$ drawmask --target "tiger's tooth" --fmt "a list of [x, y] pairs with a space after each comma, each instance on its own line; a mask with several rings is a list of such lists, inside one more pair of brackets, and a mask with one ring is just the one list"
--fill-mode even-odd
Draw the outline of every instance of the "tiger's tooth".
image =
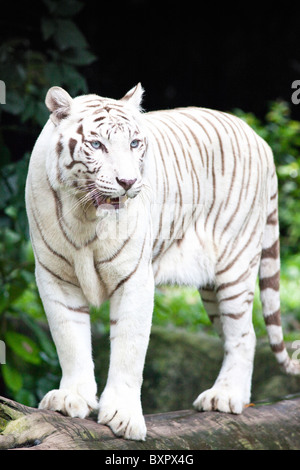
[[110, 204], [111, 200], [109, 196], [106, 200], [107, 203]]

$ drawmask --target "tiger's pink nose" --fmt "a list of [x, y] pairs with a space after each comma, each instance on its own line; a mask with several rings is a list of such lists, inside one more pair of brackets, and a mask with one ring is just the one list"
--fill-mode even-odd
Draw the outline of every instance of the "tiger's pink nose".
[[116, 179], [119, 185], [123, 187], [126, 191], [130, 189], [136, 181], [137, 180], [136, 178], [131, 180], [123, 179], [119, 179], [117, 176]]

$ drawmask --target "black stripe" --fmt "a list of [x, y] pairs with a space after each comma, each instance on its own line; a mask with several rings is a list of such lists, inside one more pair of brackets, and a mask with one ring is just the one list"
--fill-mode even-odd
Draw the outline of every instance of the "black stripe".
[[54, 300], [54, 302], [58, 304], [71, 311], [80, 313], [89, 314], [89, 307], [87, 306], [72, 307], [68, 305], [67, 305], [62, 302], [58, 300]]
[[70, 239], [65, 230], [62, 223], [63, 219], [63, 214], [62, 203], [59, 196], [55, 190], [52, 187], [48, 178], [47, 176], [47, 182], [52, 193], [55, 202], [56, 214], [57, 220], [62, 233], [63, 233], [64, 238], [77, 250], [81, 247], [77, 245]]
[[277, 311], [272, 314], [264, 316], [264, 318], [266, 326], [274, 325], [279, 326], [281, 326], [281, 318], [280, 309], [277, 310]]
[[214, 165], [214, 151], [212, 151], [212, 181], [213, 193], [212, 204], [211, 204], [209, 209], [207, 215], [204, 225], [204, 229], [206, 229], [207, 224], [216, 200], [216, 179]]
[[242, 295], [248, 291], [246, 290], [245, 290], [241, 292], [236, 294], [229, 297], [223, 298], [219, 300], [219, 303], [223, 302], [228, 301], [234, 300]]
[[279, 291], [280, 279], [280, 272], [279, 270], [272, 276], [261, 278], [259, 280], [259, 284], [260, 290], [264, 290], [265, 289], [270, 288], [276, 291]]
[[219, 291], [236, 285], [244, 281], [249, 277], [250, 273], [248, 267], [247, 269], [240, 277], [233, 281], [221, 284], [217, 287], [216, 292], [220, 292]]
[[37, 251], [35, 250], [34, 249], [35, 255], [35, 256], [38, 262], [43, 269], [44, 269], [54, 277], [62, 282], [69, 284], [78, 288], [80, 286], [70, 281], [63, 278], [51, 270], [43, 263], [42, 263], [37, 255]]
[[130, 240], [132, 239], [136, 229], [138, 221], [138, 218], [136, 218], [136, 221], [135, 226], [131, 234], [130, 235], [123, 243], [118, 249], [115, 253], [108, 258], [104, 260], [97, 261], [96, 265], [97, 267], [102, 264], [110, 262], [115, 260], [125, 247]]
[[126, 277], [119, 281], [119, 282], [113, 290], [109, 295], [110, 298], [124, 283], [128, 281], [137, 270], [139, 266], [143, 255], [146, 239], [146, 237], [145, 237], [140, 255], [139, 259], [135, 267]]
[[210, 120], [205, 117], [203, 117], [212, 127], [214, 130], [217, 136], [219, 143], [220, 150], [221, 156], [221, 160], [222, 168], [221, 173], [222, 171], [222, 176], [224, 176], [225, 170], [224, 151], [223, 146], [223, 142], [221, 137], [217, 128]]
[[257, 226], [260, 220], [259, 217], [247, 241], [242, 248], [231, 262], [224, 268], [220, 271], [218, 271], [217, 270], [216, 275], [218, 275], [222, 274], [228, 270], [239, 260], [241, 255], [243, 252], [249, 245], [257, 229]]
[[285, 350], [285, 346], [283, 341], [279, 342], [281, 343], [275, 344], [271, 344], [271, 348], [274, 353], [279, 353]]
[[261, 258], [262, 259], [268, 258], [275, 259], [279, 258], [279, 250], [280, 252], [279, 245], [279, 240], [277, 239], [271, 247], [262, 249]]
[[58, 257], [65, 262], [70, 266], [72, 266], [72, 265], [68, 259], [66, 258], [61, 254], [56, 251], [49, 245], [44, 236], [42, 232], [41, 228], [34, 211], [33, 206], [32, 209], [32, 214], [38, 230], [40, 234], [42, 240], [49, 251], [54, 255]]
[[69, 141], [69, 149], [72, 160], [73, 160], [74, 151], [77, 144], [78, 143], [76, 139], [70, 138]]

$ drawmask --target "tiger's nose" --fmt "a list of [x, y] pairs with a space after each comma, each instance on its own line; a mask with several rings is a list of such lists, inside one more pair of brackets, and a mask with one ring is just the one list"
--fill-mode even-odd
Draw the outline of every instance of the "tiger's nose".
[[131, 180], [123, 179], [119, 179], [117, 176], [116, 179], [119, 185], [123, 187], [126, 191], [130, 189], [137, 180], [136, 178]]

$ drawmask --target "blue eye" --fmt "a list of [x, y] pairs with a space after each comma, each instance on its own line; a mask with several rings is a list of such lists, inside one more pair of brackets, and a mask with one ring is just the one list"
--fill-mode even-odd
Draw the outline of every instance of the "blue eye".
[[130, 147], [133, 148], [137, 148], [139, 146], [140, 142], [139, 140], [135, 139], [132, 141], [131, 140]]
[[99, 141], [94, 140], [96, 141], [91, 141], [91, 146], [95, 149], [99, 149], [101, 146], [101, 142]]

